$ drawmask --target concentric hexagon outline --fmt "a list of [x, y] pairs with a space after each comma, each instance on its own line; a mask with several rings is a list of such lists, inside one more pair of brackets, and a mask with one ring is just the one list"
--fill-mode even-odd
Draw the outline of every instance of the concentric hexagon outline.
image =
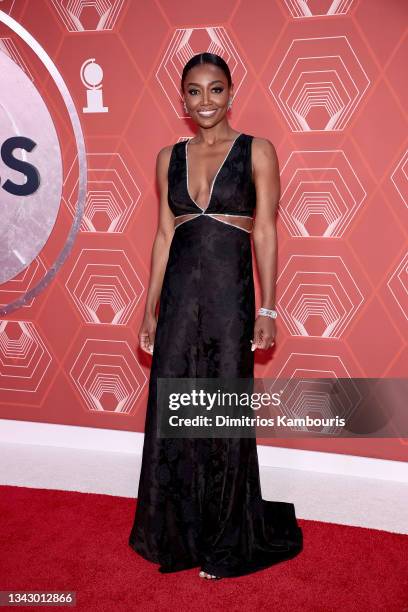
[[[134, 382], [137, 380], [134, 372], [127, 360], [125, 353], [133, 354], [127, 341], [111, 339], [107, 340], [99, 338], [95, 339], [88, 338], [85, 341], [74, 361], [69, 371], [71, 379], [83, 398], [87, 409], [91, 411], [104, 411], [97, 397], [92, 397], [92, 393], [86, 391], [83, 384], [80, 383], [81, 378], [92, 359], [96, 356], [106, 358], [111, 361], [106, 370], [114, 382], [119, 372], [123, 377], [119, 380], [124, 380], [128, 382], [128, 387], [132, 390], [126, 401], [117, 402], [121, 404], [121, 410], [116, 410], [113, 412], [128, 415], [132, 413], [138, 399], [146, 383], [147, 379], [137, 360], [134, 359], [133, 365], [139, 373], [143, 382], [137, 388], [125, 373], [122, 367], [112, 361], [119, 359], [125, 365], [127, 370], [133, 377]], [[96, 362], [91, 367], [85, 381], [87, 383], [101, 375], [96, 368], [99, 367], [104, 370], [105, 366]], [[92, 350], [88, 352], [88, 347], [92, 344], [96, 347], [105, 346], [108, 352], [104, 352]], [[82, 367], [78, 364], [85, 354], [85, 361]], [[117, 347], [123, 347], [122, 353], [114, 350]]]
[[[347, 36], [339, 36], [300, 38], [292, 40], [283, 58], [275, 71], [275, 75], [269, 85], [269, 90], [277, 103], [288, 125], [293, 132], [304, 131], [314, 131], [312, 132], [343, 130], [346, 126], [351, 116], [371, 83], [350, 43]], [[292, 66], [288, 69], [284, 84], [280, 92], [275, 92], [273, 85], [284, 69], [285, 62], [289, 56], [293, 47], [301, 43], [304, 45], [321, 44], [324, 49], [325, 42], [330, 40], [342, 42], [346, 44], [354, 60], [360, 71], [360, 75], [365, 79], [366, 83], [364, 88], [355, 96], [353, 101], [350, 100], [347, 104], [339, 105], [337, 111], [332, 113], [328, 112], [330, 119], [323, 130], [310, 128], [304, 116], [300, 113], [296, 113], [282, 98], [282, 89], [288, 82], [297, 65], [301, 62], [315, 60], [332, 59], [337, 59], [343, 67], [345, 72], [353, 83], [356, 91], [359, 89], [355, 84], [349, 69], [345, 64], [343, 59], [340, 54], [332, 55], [325, 54], [309, 56], [298, 56]], [[311, 82], [310, 91], [316, 90], [315, 83]], [[317, 74], [320, 70], [315, 69], [308, 71], [313, 74]], [[339, 81], [342, 84], [344, 91], [347, 91], [340, 78]], [[295, 88], [295, 83], [292, 88], [291, 93]], [[318, 97], [316, 92], [313, 96]], [[330, 71], [336, 74], [335, 70]], [[306, 73], [301, 72], [300, 76]], [[329, 81], [329, 85], [334, 83]], [[298, 76], [297, 81], [301, 78]], [[324, 82], [319, 85], [323, 86]]]
[[[88, 167], [88, 186], [84, 214], [82, 219], [81, 228], [81, 232], [102, 233], [123, 233], [129, 223], [131, 216], [141, 197], [141, 192], [132, 175], [121, 154], [117, 152], [99, 152], [97, 153], [87, 153]], [[90, 201], [94, 210], [93, 201], [97, 193], [99, 196], [104, 193], [105, 195], [104, 201], [109, 203], [98, 207], [106, 213], [111, 222], [111, 226], [106, 230], [98, 230], [95, 226], [89, 214]], [[70, 186], [70, 193], [65, 203], [72, 214], [73, 208], [70, 199], [75, 197], [77, 186], [75, 171], [75, 167], [77, 163], [76, 157], [68, 171], [64, 183], [64, 187], [71, 179], [73, 174], [74, 180]], [[112, 175], [117, 182], [110, 180], [108, 181], [105, 177], [102, 181], [89, 180], [89, 173], [100, 173]], [[117, 208], [123, 211], [116, 219], [116, 221], [109, 216], [108, 211], [114, 209], [109, 202], [114, 202]], [[93, 167], [92, 163], [99, 158], [105, 158], [109, 161], [104, 168]], [[93, 183], [106, 185], [107, 184], [113, 185], [113, 189], [109, 191], [105, 189], [101, 190], [92, 189]], [[124, 202], [122, 208], [115, 197], [115, 190], [119, 197], [125, 194], [129, 203]], [[118, 168], [114, 168], [112, 159], [116, 159], [119, 164]], [[123, 170], [124, 174], [119, 171], [121, 166]], [[134, 190], [134, 195], [130, 192]], [[121, 189], [117, 188], [119, 184]]]
[[[284, 289], [277, 302], [281, 319], [285, 324], [292, 336], [300, 336], [326, 338], [339, 338], [349, 321], [364, 301], [364, 297], [358, 287], [343, 260], [340, 256], [306, 255], [291, 255], [276, 282], [282, 282], [287, 270], [295, 259], [303, 259], [303, 268], [299, 265], [289, 281], [284, 283]], [[302, 294], [302, 309], [297, 302], [298, 319], [296, 323], [294, 317], [290, 315], [284, 303], [294, 277], [298, 277], [304, 274], [314, 276], [333, 278], [343, 290], [343, 295], [349, 299], [349, 308], [343, 307], [345, 314], [336, 316], [336, 309], [328, 292], [320, 297], [317, 293]], [[338, 263], [348, 277], [355, 295], [358, 300], [354, 305], [351, 299], [350, 288], [346, 291], [339, 279], [338, 274], [332, 271], [313, 270], [304, 268], [307, 261], [314, 261], [318, 263], [320, 268], [329, 261]], [[308, 317], [313, 310], [328, 322], [323, 335], [319, 336], [308, 334], [305, 325], [301, 323], [301, 315], [306, 311]], [[322, 282], [308, 284], [313, 288], [322, 287]], [[324, 285], [330, 287], [335, 295], [333, 283]], [[342, 303], [338, 297], [338, 303]]]
[[[125, 325], [129, 320], [144, 292], [144, 286], [126, 254], [122, 249], [98, 249], [82, 248], [77, 258], [73, 265], [69, 276], [65, 284], [67, 290], [82, 316], [86, 322], [91, 323], [105, 325]], [[93, 310], [77, 296], [76, 291], [84, 276], [91, 267], [101, 268], [103, 265], [107, 271], [115, 268], [120, 270], [131, 286], [133, 284], [129, 275], [124, 273], [118, 263], [96, 263], [92, 259], [93, 254], [104, 254], [106, 253], [113, 253], [122, 256], [131, 270], [141, 289], [139, 296], [135, 293], [133, 298], [123, 310], [122, 314], [116, 318], [117, 313], [111, 305], [111, 307], [115, 315], [113, 322], [105, 323], [99, 320], [95, 312], [93, 317], [90, 313]], [[75, 287], [70, 287], [70, 282], [78, 273], [77, 268], [83, 266], [83, 269], [75, 283]], [[119, 277], [112, 274], [112, 284], [116, 280], [121, 284]], [[93, 292], [98, 285], [92, 285]], [[101, 284], [102, 290], [108, 286]], [[82, 262], [83, 259], [89, 257], [88, 261]], [[112, 289], [114, 289], [114, 284], [111, 285]]]
[[[57, 14], [68, 31], [73, 32], [96, 32], [110, 30], [114, 28], [125, 0], [51, 0]], [[83, 8], [93, 6], [100, 18], [97, 28], [89, 30], [84, 28], [80, 20], [80, 16]]]
[[[354, 216], [365, 200], [367, 193], [343, 150], [337, 149], [329, 149], [325, 150], [296, 150], [292, 151], [282, 168], [280, 174], [285, 186], [281, 196], [279, 210], [281, 218], [291, 236], [295, 238], [299, 237], [304, 238], [316, 236], [308, 233], [305, 222], [296, 221], [291, 214], [287, 212], [286, 201], [286, 196], [290, 189], [295, 175], [302, 172], [307, 173], [314, 171], [328, 172], [332, 170], [339, 178], [340, 183], [349, 194], [350, 199], [353, 204], [346, 214], [341, 214], [341, 207], [337, 206], [339, 212], [336, 219], [336, 201], [332, 201], [332, 216], [335, 220], [321, 237], [338, 237], [342, 236], [351, 222]], [[334, 165], [317, 165], [313, 162], [313, 158], [337, 155], [342, 158], [346, 167], [354, 177], [355, 183], [354, 188], [355, 194], [351, 190], [350, 181], [344, 178], [340, 169], [340, 164]], [[285, 180], [286, 169], [296, 155], [301, 159], [312, 157], [311, 165], [298, 166], [295, 172], [290, 180]], [[338, 196], [340, 202], [347, 208], [344, 196], [335, 183], [334, 189]], [[317, 180], [311, 180], [312, 185], [317, 185]], [[334, 181], [326, 181], [330, 186]], [[313, 192], [314, 196], [320, 192]], [[308, 182], [303, 180], [302, 185]], [[361, 191], [357, 195], [356, 190]], [[301, 196], [305, 193], [301, 191]]]
[[[23, 380], [23, 379], [31, 381], [44, 358], [46, 364], [42, 371], [35, 387], [30, 389], [18, 388], [18, 392], [35, 393], [38, 389], [44, 377], [52, 362], [52, 357], [35, 325], [32, 321], [18, 320], [0, 320], [0, 366], [1, 370], [0, 381], [3, 377]], [[27, 344], [27, 338], [37, 347], [40, 352], [40, 357], [37, 355], [35, 349], [31, 352], [28, 363], [24, 365], [20, 365], [14, 366], [29, 371], [27, 366], [32, 366], [32, 372], [25, 375], [6, 374], [3, 370], [6, 366], [3, 360], [11, 356], [7, 352], [8, 344], [3, 341], [6, 334], [6, 330], [9, 325], [18, 325], [25, 337], [26, 356], [29, 348]], [[15, 387], [6, 387], [0, 382], [0, 389], [4, 391], [16, 391]]]

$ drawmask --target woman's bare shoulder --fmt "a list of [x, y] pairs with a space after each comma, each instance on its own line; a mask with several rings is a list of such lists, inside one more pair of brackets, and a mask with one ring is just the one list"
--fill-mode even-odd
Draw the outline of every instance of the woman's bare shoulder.
[[252, 152], [256, 155], [264, 155], [274, 158], [276, 155], [276, 150], [274, 144], [267, 138], [253, 136]]
[[159, 151], [157, 157], [163, 159], [169, 158], [171, 154], [174, 144], [173, 144], [162, 147]]
[[258, 171], [261, 175], [267, 168], [268, 171], [273, 168], [275, 172], [279, 172], [279, 163], [275, 147], [271, 141], [267, 138], [257, 137], [254, 136], [252, 146], [252, 163], [254, 176], [256, 176]]
[[156, 165], [159, 170], [166, 171], [168, 169], [172, 152], [174, 145], [169, 145], [162, 147], [159, 151], [157, 155], [156, 161]]

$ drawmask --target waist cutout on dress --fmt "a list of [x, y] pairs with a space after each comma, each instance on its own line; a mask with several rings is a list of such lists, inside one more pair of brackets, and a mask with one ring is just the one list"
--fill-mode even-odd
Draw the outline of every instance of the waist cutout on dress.
[[225, 213], [205, 213], [205, 209], [202, 213], [189, 213], [176, 216], [174, 222], [175, 229], [181, 225], [197, 217], [204, 215], [222, 223], [233, 226], [246, 232], [251, 234], [253, 227], [253, 217], [248, 215], [237, 215]]

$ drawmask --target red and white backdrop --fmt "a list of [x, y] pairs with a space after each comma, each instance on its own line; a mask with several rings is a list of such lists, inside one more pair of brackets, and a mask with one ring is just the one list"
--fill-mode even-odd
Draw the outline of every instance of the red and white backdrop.
[[[229, 123], [237, 130], [272, 140], [277, 150], [281, 169], [282, 193], [278, 221], [279, 252], [277, 306], [280, 312], [276, 348], [269, 359], [257, 352], [255, 377], [293, 376], [402, 377], [407, 375], [408, 264], [407, 245], [407, 138], [405, 110], [408, 6], [405, 0], [238, 0], [177, 2], [165, 0], [0, 0], [0, 9], [34, 38], [26, 38], [10, 23], [0, 23], [1, 92], [0, 97], [0, 145], [19, 135], [32, 140], [37, 146], [14, 156], [34, 166], [41, 180], [28, 195], [10, 193], [10, 181], [21, 185], [21, 172], [7, 162], [7, 146], [3, 147], [0, 169], [0, 264], [2, 268], [0, 290], [0, 418], [143, 432], [151, 358], [137, 349], [137, 335], [144, 309], [152, 246], [158, 217], [158, 197], [154, 162], [159, 149], [195, 133], [183, 110], [179, 89], [182, 67], [194, 53], [209, 51], [221, 54], [230, 66], [236, 91]], [[258, 440], [264, 444], [401, 460], [407, 460], [407, 440], [398, 439], [323, 439]], [[81, 167], [86, 168], [87, 190], [81, 202]], [[85, 150], [79, 146], [77, 117], [82, 128]], [[71, 95], [75, 108], [66, 102]]]

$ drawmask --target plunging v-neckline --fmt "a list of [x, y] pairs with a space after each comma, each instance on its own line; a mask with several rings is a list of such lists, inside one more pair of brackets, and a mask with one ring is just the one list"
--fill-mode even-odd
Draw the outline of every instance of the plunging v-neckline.
[[185, 158], [186, 180], [186, 187], [188, 196], [191, 201], [195, 205], [204, 213], [209, 208], [215, 183], [219, 173], [225, 164], [237, 140], [243, 133], [239, 133], [235, 138], [232, 143], [227, 153], [217, 171], [211, 183], [208, 202], [205, 208], [201, 207], [192, 197], [189, 190], [188, 177], [188, 144], [189, 140], [185, 141]]

